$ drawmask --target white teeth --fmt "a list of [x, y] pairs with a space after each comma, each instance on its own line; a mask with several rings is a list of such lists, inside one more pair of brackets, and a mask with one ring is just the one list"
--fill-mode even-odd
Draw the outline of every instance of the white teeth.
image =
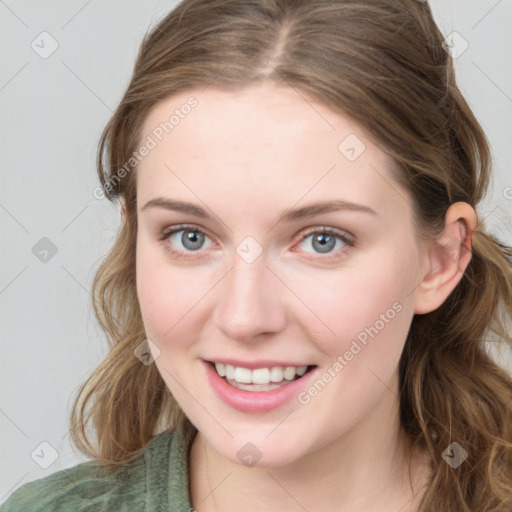
[[260, 369], [256, 369], [252, 371], [252, 383], [255, 384], [268, 384], [270, 381], [270, 370], [267, 368], [262, 368]]
[[284, 377], [285, 379], [290, 381], [293, 380], [296, 374], [296, 369], [293, 367], [286, 367], [284, 371]]
[[305, 374], [307, 369], [307, 366], [298, 367], [296, 371], [297, 375], [301, 376]]
[[283, 376], [284, 372], [282, 367], [272, 367], [270, 371], [270, 381], [276, 383], [280, 382], [283, 380]]
[[227, 364], [225, 365], [226, 377], [228, 379], [234, 379], [235, 373], [235, 367], [232, 365]]
[[215, 363], [215, 367], [218, 374], [222, 377], [226, 376], [226, 369], [224, 364], [222, 363]]
[[250, 369], [240, 367], [236, 367], [235, 369], [234, 380], [240, 383], [244, 383], [249, 384], [253, 381], [251, 381], [252, 377], [252, 373]]
[[292, 381], [297, 376], [302, 377], [306, 372], [308, 366], [294, 367], [283, 367], [261, 368], [252, 370], [242, 367], [236, 367], [229, 364], [215, 363], [215, 368], [219, 376], [224, 377], [228, 380], [236, 381], [237, 383], [244, 384], [264, 385], [272, 383], [279, 383], [283, 381]]

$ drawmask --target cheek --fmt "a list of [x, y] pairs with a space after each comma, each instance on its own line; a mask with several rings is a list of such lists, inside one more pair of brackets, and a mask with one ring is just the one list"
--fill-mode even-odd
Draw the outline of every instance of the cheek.
[[[397, 377], [397, 367], [409, 329], [414, 310], [411, 290], [415, 285], [416, 261], [411, 251], [398, 258], [392, 249], [380, 252], [373, 264], [355, 265], [351, 268], [321, 278], [312, 292], [310, 285], [311, 279], [303, 279], [300, 293], [308, 298], [308, 304], [334, 333], [320, 329], [315, 333], [309, 332], [316, 345], [325, 355], [322, 372], [318, 379], [326, 382], [326, 392], [317, 392], [316, 383], [301, 396], [303, 403], [316, 403], [318, 417], [324, 417], [334, 433], [339, 432], [353, 424], [367, 412], [387, 390], [393, 389], [393, 379]], [[305, 330], [312, 318], [303, 319], [302, 326]], [[315, 318], [315, 325], [322, 324]], [[324, 389], [322, 384], [317, 389]]]
[[201, 323], [200, 319], [204, 306], [211, 272], [203, 268], [197, 267], [176, 266], [172, 267], [167, 260], [165, 252], [156, 248], [152, 249], [139, 243], [137, 249], [137, 292], [146, 334], [153, 341], [161, 348], [167, 351], [171, 348], [178, 348], [188, 345], [190, 341], [196, 338], [196, 333]]
[[[289, 283], [293, 294], [284, 286], [282, 295], [273, 293], [269, 298], [281, 296], [281, 306], [291, 309], [290, 321], [299, 325], [317, 348], [332, 358], [349, 350], [354, 340], [364, 349], [372, 342], [377, 357], [385, 349], [388, 354], [393, 345], [399, 350], [405, 340], [412, 316], [412, 290], [415, 286], [415, 254], [411, 247], [405, 247], [399, 252], [391, 244], [367, 255], [366, 261], [332, 271], [304, 266], [299, 269], [293, 266], [282, 266], [279, 272], [285, 283]], [[207, 294], [214, 288], [219, 276], [211, 267], [170, 264], [163, 249], [151, 248], [143, 241], [137, 244], [137, 292], [147, 336], [163, 348], [165, 340], [173, 340], [172, 348], [182, 348], [192, 343], [202, 325], [206, 324], [214, 306]], [[379, 344], [373, 342], [378, 339]]]
[[[310, 325], [309, 330], [321, 350], [332, 358], [349, 350], [355, 340], [360, 347], [365, 348], [376, 339], [379, 343], [373, 343], [376, 357], [391, 349], [399, 354], [405, 340], [413, 313], [413, 296], [411, 292], [417, 284], [414, 279], [417, 271], [414, 251], [404, 249], [401, 255], [397, 256], [395, 247], [388, 250], [382, 250], [364, 264], [347, 268], [331, 273], [324, 273], [315, 269], [316, 277], [306, 274], [296, 281], [294, 289], [298, 295], [305, 298], [305, 302], [315, 317], [308, 315], [303, 325]], [[317, 283], [313, 288], [311, 282]], [[358, 350], [356, 345], [353, 350]]]

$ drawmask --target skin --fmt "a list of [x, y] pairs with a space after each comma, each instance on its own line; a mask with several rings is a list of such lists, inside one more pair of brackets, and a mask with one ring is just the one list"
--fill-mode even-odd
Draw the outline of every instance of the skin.
[[[407, 441], [398, 420], [398, 363], [414, 313], [423, 314], [439, 307], [459, 281], [470, 259], [471, 233], [476, 227], [476, 213], [467, 203], [457, 203], [448, 210], [445, 229], [436, 244], [418, 240], [413, 229], [411, 196], [391, 176], [392, 160], [375, 146], [356, 123], [320, 104], [307, 100], [291, 88], [265, 84], [234, 94], [212, 89], [190, 91], [159, 102], [148, 116], [142, 130], [143, 140], [192, 94], [199, 103], [140, 163], [137, 172], [138, 230], [136, 251], [138, 295], [147, 335], [159, 350], [155, 363], [176, 400], [199, 431], [190, 452], [190, 493], [192, 506], [199, 512], [242, 510], [333, 510], [344, 511], [415, 511], [429, 472], [424, 454], [414, 454], [412, 483], [407, 475], [406, 453]], [[365, 328], [373, 325], [397, 302], [402, 308], [306, 406], [295, 399], [268, 413], [242, 413], [224, 404], [210, 388], [200, 360], [217, 358], [294, 360], [316, 365], [325, 373]], [[376, 214], [339, 210], [290, 223], [278, 222], [279, 215], [290, 208], [338, 198], [371, 207]], [[300, 235], [325, 226], [352, 235], [353, 248], [339, 240], [329, 253], [321, 253], [311, 236], [301, 242]], [[182, 232], [160, 241], [164, 229], [186, 223], [207, 232], [203, 247], [195, 252], [181, 244]], [[208, 210], [211, 220], [144, 204], [159, 196], [191, 202]], [[337, 148], [349, 134], [355, 134], [367, 147], [352, 163]], [[248, 264], [235, 250], [247, 236], [252, 236], [262, 248], [260, 257]], [[252, 468], [241, 463], [236, 452], [249, 441], [261, 451], [261, 458]], [[179, 259], [165, 248], [192, 255], [191, 259]]]

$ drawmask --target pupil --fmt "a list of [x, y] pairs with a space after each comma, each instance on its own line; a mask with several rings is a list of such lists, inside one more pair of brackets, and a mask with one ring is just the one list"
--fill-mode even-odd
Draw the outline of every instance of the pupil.
[[183, 244], [186, 248], [191, 250], [195, 250], [199, 249], [202, 244], [203, 235], [199, 233], [193, 231], [184, 232], [182, 239]]
[[[316, 248], [320, 251], [318, 252], [324, 253], [329, 251], [333, 248], [335, 244], [335, 240], [333, 236], [331, 235], [320, 234], [313, 238], [313, 244], [315, 244], [315, 242], [319, 242], [321, 244]], [[331, 239], [327, 241], [326, 240], [326, 239]]]

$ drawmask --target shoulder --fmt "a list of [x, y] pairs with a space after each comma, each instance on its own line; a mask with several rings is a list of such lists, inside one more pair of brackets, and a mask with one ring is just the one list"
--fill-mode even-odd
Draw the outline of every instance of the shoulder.
[[154, 436], [146, 446], [143, 452], [130, 462], [120, 466], [113, 471], [95, 461], [90, 461], [56, 472], [38, 480], [24, 484], [14, 492], [0, 508], [0, 512], [37, 512], [50, 511], [54, 512], [125, 511], [135, 512], [147, 510], [146, 504], [148, 479], [148, 472], [155, 472], [169, 464], [169, 452], [173, 434], [167, 431]]

